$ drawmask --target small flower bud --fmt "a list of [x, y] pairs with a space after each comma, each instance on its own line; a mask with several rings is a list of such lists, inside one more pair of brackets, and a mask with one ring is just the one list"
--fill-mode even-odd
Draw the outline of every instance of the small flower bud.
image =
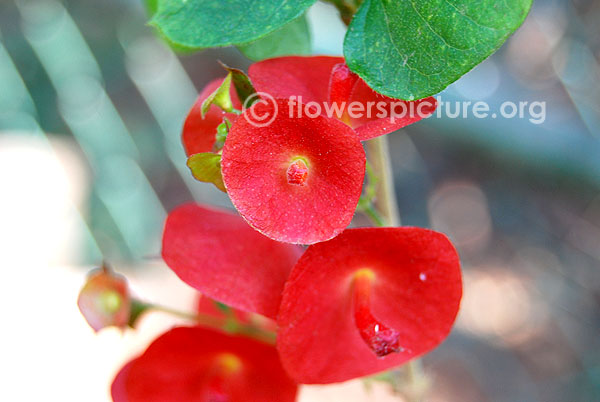
[[113, 272], [105, 264], [100, 269], [92, 271], [89, 276], [79, 295], [77, 304], [82, 314], [88, 323], [96, 332], [108, 326], [115, 326], [121, 328], [125, 328], [128, 324], [131, 312], [131, 301], [128, 286], [124, 277]]

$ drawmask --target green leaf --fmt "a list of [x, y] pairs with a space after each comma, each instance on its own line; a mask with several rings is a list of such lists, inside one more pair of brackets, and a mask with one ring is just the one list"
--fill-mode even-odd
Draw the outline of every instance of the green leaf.
[[233, 111], [233, 104], [230, 95], [230, 89], [232, 77], [232, 73], [230, 72], [223, 81], [221, 85], [212, 93], [204, 100], [201, 106], [201, 116], [204, 120], [204, 118], [209, 109], [212, 104], [216, 105], [226, 112], [230, 112]]
[[250, 105], [245, 105], [246, 100], [257, 92], [251, 82], [248, 76], [241, 70], [234, 68], [232, 68], [220, 62], [221, 65], [229, 72], [232, 77], [233, 84], [241, 104], [247, 106], [245, 107], [250, 107], [252, 103], [259, 100], [256, 96], [254, 100]]
[[279, 29], [253, 42], [246, 44], [238, 45], [238, 49], [247, 57], [252, 60], [257, 61], [274, 57], [290, 55], [307, 55], [311, 53], [311, 39], [308, 25], [305, 15], [300, 17]]
[[[191, 48], [180, 45], [175, 43], [171, 41], [165, 35], [161, 34], [159, 36], [164, 42], [168, 44], [171, 49], [178, 53], [183, 54], [189, 54], [195, 51], [196, 49]], [[159, 0], [143, 0], [147, 13], [151, 18], [155, 14], [158, 8], [158, 4]]]
[[533, 0], [365, 0], [350, 24], [344, 43], [344, 51], [348, 66], [376, 91], [391, 97], [407, 100], [420, 99], [438, 93], [484, 60], [501, 46], [506, 40], [523, 22]]
[[279, 28], [298, 17], [316, 0], [218, 0], [160, 0], [157, 12], [149, 23], [155, 26], [170, 40], [182, 46], [199, 49], [247, 43], [258, 39]]
[[150, 16], [154, 15], [158, 8], [158, 0], [143, 0], [144, 3], [147, 11]]
[[187, 165], [190, 169], [194, 178], [202, 182], [212, 183], [221, 191], [226, 192], [221, 173], [221, 155], [213, 153], [199, 153], [193, 155], [188, 158]]

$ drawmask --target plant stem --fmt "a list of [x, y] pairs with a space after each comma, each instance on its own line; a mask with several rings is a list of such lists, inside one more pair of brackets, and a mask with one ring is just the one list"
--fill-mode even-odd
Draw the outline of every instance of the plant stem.
[[363, 210], [362, 210], [371, 220], [376, 226], [382, 227], [386, 225], [386, 223], [377, 210], [373, 205], [374, 204], [370, 204], [366, 206], [365, 206]]
[[[366, 143], [369, 160], [374, 174], [378, 179], [375, 184], [375, 192], [374, 209], [372, 203], [363, 210], [371, 219], [376, 226], [384, 226], [384, 221], [389, 226], [400, 226], [400, 219], [394, 187], [394, 180], [387, 136], [383, 135], [370, 140]], [[406, 383], [409, 389], [404, 393], [406, 398], [411, 402], [418, 402], [422, 401], [426, 390], [425, 384], [426, 380], [421, 360], [417, 359], [405, 364], [402, 368], [405, 373]]]
[[[379, 212], [388, 226], [400, 226], [400, 220], [394, 188], [393, 173], [389, 152], [389, 148], [387, 136], [383, 135], [367, 141], [367, 150], [369, 157], [369, 161], [373, 170], [374, 174], [378, 179], [375, 185], [376, 190], [375, 207]], [[384, 226], [377, 223], [378, 226]]]
[[270, 344], [275, 344], [276, 336], [274, 332], [268, 331], [251, 324], [242, 323], [233, 317], [227, 317], [221, 318], [201, 313], [191, 313], [185, 312], [168, 307], [156, 304], [143, 303], [146, 310], [160, 311], [177, 317], [192, 321], [203, 327], [210, 328], [236, 335], [242, 335]]
[[338, 9], [341, 18], [344, 23], [348, 26], [357, 10], [360, 2], [349, 0], [324, 0], [331, 3]]

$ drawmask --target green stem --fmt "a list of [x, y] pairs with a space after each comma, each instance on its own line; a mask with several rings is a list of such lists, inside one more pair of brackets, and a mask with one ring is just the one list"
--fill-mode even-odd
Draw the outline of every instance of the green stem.
[[363, 208], [363, 211], [370, 219], [376, 226], [381, 227], [385, 226], [386, 224], [384, 220], [381, 216], [377, 210], [373, 205], [374, 204], [369, 204]]
[[400, 226], [400, 220], [394, 188], [393, 173], [389, 152], [389, 148], [387, 136], [380, 136], [366, 142], [369, 161], [374, 174], [378, 179], [375, 185], [375, 207], [380, 213], [387, 225], [392, 226]]
[[236, 335], [242, 335], [270, 344], [275, 344], [276, 336], [275, 332], [267, 331], [254, 325], [241, 323], [232, 316], [221, 318], [201, 313], [191, 313], [185, 312], [168, 307], [156, 304], [146, 303], [136, 301], [136, 303], [143, 305], [146, 311], [150, 310], [163, 312], [168, 314], [194, 322], [200, 326], [206, 327]]
[[341, 18], [343, 22], [347, 25], [349, 25], [360, 4], [363, 1], [349, 0], [324, 0], [332, 4], [338, 9]]

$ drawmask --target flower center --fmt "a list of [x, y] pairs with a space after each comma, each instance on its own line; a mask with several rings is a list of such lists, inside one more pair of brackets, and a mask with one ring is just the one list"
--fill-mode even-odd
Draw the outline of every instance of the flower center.
[[117, 292], [113, 290], [106, 290], [100, 294], [98, 300], [101, 310], [106, 314], [113, 314], [117, 312], [120, 308], [122, 304], [122, 300], [121, 295]]
[[290, 165], [287, 170], [287, 180], [288, 184], [299, 185], [305, 185], [308, 177], [308, 171], [309, 173], [308, 167], [305, 161], [301, 159], [295, 159]]
[[242, 366], [242, 362], [239, 357], [231, 353], [226, 352], [219, 354], [216, 358], [216, 364], [220, 372], [221, 373], [227, 375], [233, 374], [239, 371]]
[[217, 355], [214, 359], [212, 372], [207, 384], [207, 402], [228, 402], [231, 400], [228, 389], [229, 378], [239, 372], [242, 368], [243, 363], [239, 357], [234, 354], [226, 352], [224, 352]]
[[365, 342], [378, 357], [383, 357], [394, 352], [396, 353], [404, 350], [399, 344], [400, 333], [394, 329], [385, 325], [375, 318], [371, 312], [371, 295], [372, 283], [375, 278], [375, 273], [369, 269], [364, 268], [355, 272], [353, 283], [353, 304], [355, 323], [359, 331], [362, 338]]

